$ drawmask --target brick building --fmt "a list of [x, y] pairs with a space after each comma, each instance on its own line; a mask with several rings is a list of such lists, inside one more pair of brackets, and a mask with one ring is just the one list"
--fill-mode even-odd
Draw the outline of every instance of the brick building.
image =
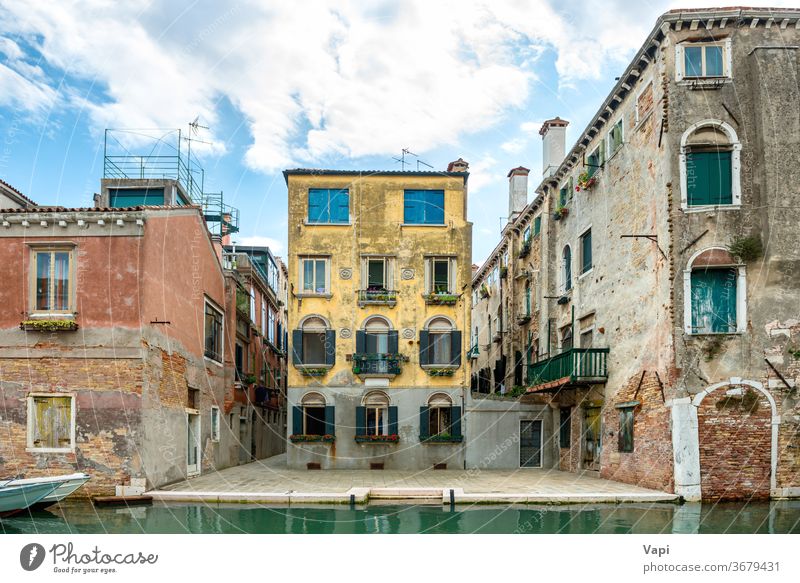
[[[690, 499], [793, 497], [800, 493], [800, 414], [793, 396], [800, 372], [800, 338], [797, 193], [800, 122], [797, 113], [797, 50], [800, 10], [728, 9], [671, 11], [662, 16], [572, 148], [565, 148], [566, 122], [557, 118], [543, 123], [543, 178], [529, 206], [541, 205], [541, 272], [535, 281], [538, 357], [526, 368], [527, 394], [549, 398], [552, 422], [558, 434], [549, 441], [556, 467], [572, 471], [597, 471], [603, 477], [674, 491]], [[506, 356], [525, 351], [521, 340], [503, 351]], [[511, 375], [505, 369], [501, 376], [507, 384]], [[519, 313], [519, 304], [505, 311]]]

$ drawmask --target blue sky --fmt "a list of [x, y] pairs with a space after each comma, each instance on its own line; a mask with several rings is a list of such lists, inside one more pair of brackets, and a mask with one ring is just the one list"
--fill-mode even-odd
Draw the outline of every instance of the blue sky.
[[[235, 239], [244, 244], [269, 244], [279, 255], [286, 252], [286, 191], [281, 170], [288, 167], [320, 167], [346, 169], [399, 169], [393, 158], [407, 147], [438, 171], [461, 156], [471, 164], [469, 218], [474, 222], [474, 262], [481, 262], [496, 243], [507, 209], [507, 170], [522, 165], [531, 169], [530, 191], [541, 179], [540, 121], [557, 115], [570, 121], [568, 147], [583, 128], [664, 10], [702, 6], [708, 3], [659, 1], [629, 2], [426, 0], [359, 2], [315, 2], [243, 1], [232, 7], [208, 0], [189, 2], [129, 2], [122, 6], [106, 0], [65, 0], [57, 3], [5, 1], [0, 6], [0, 177], [42, 205], [89, 206], [103, 173], [103, 132], [105, 128], [185, 128], [196, 116], [205, 127], [195, 148], [205, 168], [207, 190], [224, 190], [227, 202], [241, 209], [241, 231]], [[747, 5], [785, 5], [790, 3], [748, 1]]]

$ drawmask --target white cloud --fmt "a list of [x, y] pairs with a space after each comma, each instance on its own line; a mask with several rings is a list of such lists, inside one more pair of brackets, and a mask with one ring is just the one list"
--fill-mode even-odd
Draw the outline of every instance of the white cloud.
[[235, 236], [231, 239], [238, 245], [244, 246], [265, 247], [269, 247], [274, 255], [279, 255], [284, 252], [285, 247], [284, 243], [271, 237], [261, 236], [251, 236], [237, 237]]
[[522, 152], [527, 145], [528, 144], [528, 140], [524, 138], [515, 138], [501, 144], [500, 148], [509, 153], [517, 153]]

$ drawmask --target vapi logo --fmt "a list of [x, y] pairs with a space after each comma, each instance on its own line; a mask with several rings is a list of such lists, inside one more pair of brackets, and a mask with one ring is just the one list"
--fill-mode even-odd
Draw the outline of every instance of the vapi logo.
[[41, 566], [45, 558], [46, 553], [44, 547], [37, 543], [30, 543], [23, 547], [20, 553], [20, 563], [23, 569], [27, 571], [33, 571]]

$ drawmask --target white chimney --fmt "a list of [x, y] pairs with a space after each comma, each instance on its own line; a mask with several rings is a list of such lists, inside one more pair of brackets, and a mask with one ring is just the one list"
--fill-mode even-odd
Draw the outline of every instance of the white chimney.
[[508, 214], [508, 220], [511, 221], [524, 209], [527, 204], [527, 197], [529, 169], [520, 166], [508, 172], [509, 183]]
[[565, 156], [566, 138], [566, 127], [570, 123], [557, 117], [544, 122], [539, 132], [543, 139], [543, 177], [548, 177], [554, 174], [562, 162]]

